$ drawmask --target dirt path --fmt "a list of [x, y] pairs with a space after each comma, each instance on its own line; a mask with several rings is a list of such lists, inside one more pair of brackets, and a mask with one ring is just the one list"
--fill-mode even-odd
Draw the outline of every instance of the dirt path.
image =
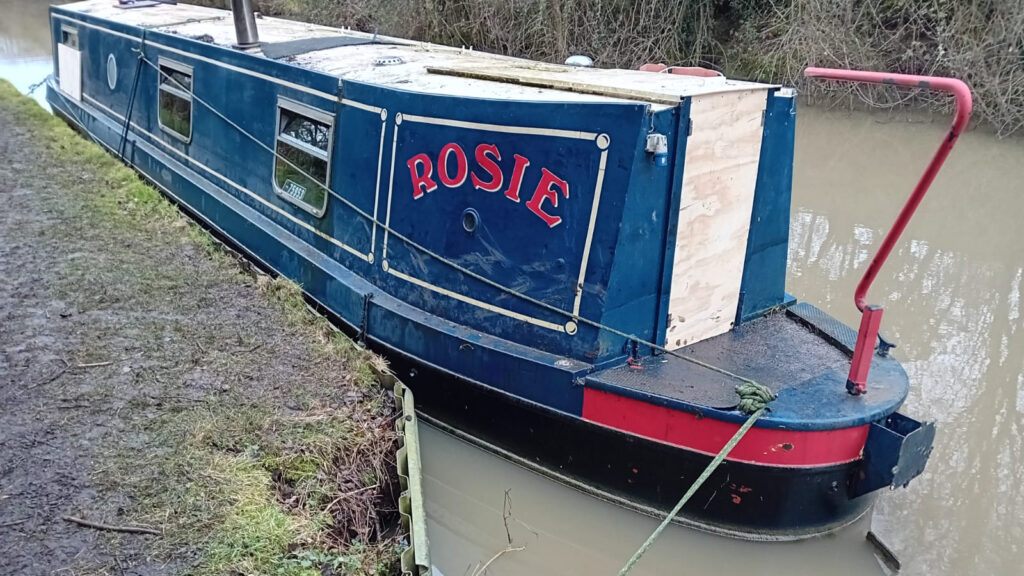
[[[364, 354], [308, 314], [292, 288], [246, 273], [202, 232], [95, 145], [83, 141], [0, 80], [0, 574], [98, 573], [123, 574], [278, 572], [286, 574], [327, 573], [348, 561], [346, 572], [387, 572], [394, 544], [349, 549], [351, 540], [383, 541], [392, 488], [380, 465], [390, 457], [393, 440], [387, 396], [373, 385]], [[96, 531], [62, 520], [68, 514], [111, 524], [147, 524], [164, 532], [160, 537]], [[351, 505], [323, 502], [326, 496], [368, 486], [364, 499]]]

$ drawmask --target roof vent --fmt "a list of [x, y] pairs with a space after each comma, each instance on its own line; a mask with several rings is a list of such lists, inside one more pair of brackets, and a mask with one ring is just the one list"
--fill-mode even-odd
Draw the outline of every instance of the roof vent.
[[374, 59], [372, 63], [376, 66], [389, 66], [401, 64], [405, 63], [404, 59], [398, 56], [382, 56]]
[[583, 55], [574, 55], [566, 58], [565, 64], [569, 66], [580, 67], [585, 67], [589, 68], [594, 66], [594, 62], [590, 57]]

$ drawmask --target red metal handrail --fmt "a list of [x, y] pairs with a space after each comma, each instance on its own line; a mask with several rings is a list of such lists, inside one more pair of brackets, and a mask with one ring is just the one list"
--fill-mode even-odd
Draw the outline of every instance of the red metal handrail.
[[956, 101], [956, 112], [951, 127], [895, 221], [857, 286], [854, 296], [855, 305], [862, 313], [862, 317], [847, 383], [847, 391], [857, 396], [866, 392], [866, 382], [879, 330], [883, 310], [881, 306], [867, 304], [867, 292], [903, 232], [959, 137], [967, 125], [972, 109], [972, 99], [969, 87], [961, 80], [950, 78], [809, 67], [803, 72], [806, 77], [862, 83], [879, 84], [946, 92], [952, 94]]

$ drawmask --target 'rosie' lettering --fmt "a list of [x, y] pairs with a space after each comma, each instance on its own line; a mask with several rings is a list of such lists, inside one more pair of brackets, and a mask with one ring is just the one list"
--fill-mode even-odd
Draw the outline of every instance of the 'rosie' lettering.
[[[480, 144], [476, 149], [475, 156], [475, 160], [480, 167], [491, 176], [491, 181], [486, 183], [475, 174], [471, 174], [471, 180], [475, 188], [490, 192], [495, 192], [499, 190], [503, 183], [503, 175], [497, 162], [501, 159], [500, 153], [495, 145], [489, 144]], [[493, 158], [487, 156], [489, 153]]]
[[[438, 187], [437, 183], [430, 178], [433, 168], [432, 163], [428, 155], [421, 153], [409, 159], [407, 163], [410, 171], [414, 190], [413, 195], [414, 199], [420, 198], [427, 192], [431, 192]], [[417, 167], [423, 168], [421, 173]]]
[[567, 199], [569, 198], [569, 190], [568, 183], [564, 180], [556, 176], [545, 168], [542, 168], [542, 177], [530, 201], [527, 202], [527, 207], [547, 223], [549, 227], [553, 227], [557, 225], [562, 221], [561, 217], [551, 215], [543, 211], [542, 205], [545, 199], [550, 201], [551, 205], [557, 208], [558, 204], [558, 196], [554, 190], [552, 190], [552, 185], [556, 186], [560, 189], [563, 196]]
[[520, 202], [519, 192], [522, 182], [523, 175], [530, 163], [528, 159], [515, 153], [514, 157], [515, 165], [513, 169], [511, 182], [509, 187], [505, 192], [505, 196], [516, 202]]
[[[441, 150], [438, 161], [439, 178], [444, 185], [450, 188], [460, 187], [464, 182], [468, 173], [468, 161], [465, 152], [458, 144], [450, 143], [444, 146]], [[450, 176], [449, 171], [449, 156], [454, 152], [456, 160], [456, 173], [455, 177]]]
[[[495, 144], [479, 144], [474, 151], [475, 168], [471, 170], [468, 157], [464, 149], [458, 143], [448, 143], [442, 147], [436, 158], [437, 180], [447, 188], [457, 188], [463, 185], [468, 177], [474, 188], [488, 192], [497, 192], [502, 189], [506, 179], [499, 162], [503, 157]], [[526, 204], [527, 208], [551, 228], [561, 223], [563, 218], [547, 211], [559, 207], [559, 195], [569, 200], [569, 183], [542, 166], [540, 180]], [[418, 153], [407, 161], [413, 189], [413, 198], [418, 199], [438, 188], [438, 183], [433, 179], [435, 162], [425, 153]], [[502, 194], [507, 198], [518, 203], [525, 173], [531, 164], [527, 157], [513, 153], [513, 165], [508, 178], [508, 186]]]

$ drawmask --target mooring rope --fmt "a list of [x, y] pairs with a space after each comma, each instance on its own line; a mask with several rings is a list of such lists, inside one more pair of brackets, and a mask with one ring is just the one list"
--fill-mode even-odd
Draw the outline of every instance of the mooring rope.
[[598, 322], [579, 316], [550, 304], [514, 290], [472, 271], [416, 242], [360, 208], [327, 186], [319, 183], [317, 179], [261, 141], [169, 75], [165, 73], [144, 55], [145, 40], [143, 37], [141, 48], [143, 61], [156, 70], [159, 75], [167, 78], [180, 89], [190, 94], [194, 101], [198, 102], [235, 129], [262, 148], [323, 188], [326, 192], [363, 218], [404, 242], [409, 246], [467, 276], [507, 294], [543, 309], [575, 321], [646, 346], [684, 361], [718, 373], [745, 384], [758, 385], [756, 381], [694, 358], [689, 357], [675, 351]]
[[53, 75], [52, 73], [46, 75], [43, 79], [36, 83], [30, 85], [27, 90], [26, 95], [32, 96], [36, 90], [40, 87], [47, 83], [47, 82]]
[[[138, 50], [138, 57], [137, 64], [133, 81], [132, 90], [125, 113], [125, 117], [118, 152], [122, 159], [125, 160], [125, 148], [127, 141], [127, 137], [130, 127], [132, 115], [143, 64], [144, 55], [141, 46]], [[141, 38], [144, 45], [147, 30], [144, 27]]]
[[745, 383], [735, 388], [740, 397], [738, 409], [750, 415], [746, 421], [720, 451], [654, 531], [642, 544], [619, 572], [619, 576], [626, 576], [695, 493], [725, 459], [753, 425], [765, 412], [771, 410], [766, 405], [777, 397], [768, 387], [754, 383]]

